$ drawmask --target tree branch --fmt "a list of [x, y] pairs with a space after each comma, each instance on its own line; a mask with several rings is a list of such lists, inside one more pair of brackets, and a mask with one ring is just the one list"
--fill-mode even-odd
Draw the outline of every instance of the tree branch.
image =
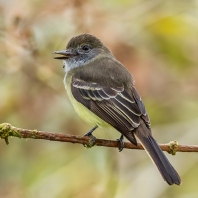
[[[88, 137], [65, 134], [54, 133], [41, 131], [25, 129], [23, 129], [15, 127], [8, 123], [2, 123], [4, 124], [0, 124], [0, 137], [1, 139], [5, 139], [7, 145], [9, 143], [8, 138], [9, 136], [13, 137], [24, 138], [41, 139], [53, 141], [76, 143], [85, 145], [87, 147], [92, 147], [93, 145], [100, 146], [111, 147], [115, 147], [119, 148], [120, 144], [118, 141], [107, 140], [103, 139], [97, 139], [92, 137]], [[168, 144], [161, 144], [159, 145], [163, 151], [166, 151], [171, 154], [174, 155], [178, 152], [198, 152], [198, 146], [196, 145], [179, 145], [177, 141], [172, 141]], [[124, 148], [131, 149], [138, 149], [142, 150], [144, 149], [140, 143], [136, 146], [129, 142], [125, 142], [124, 144]]]

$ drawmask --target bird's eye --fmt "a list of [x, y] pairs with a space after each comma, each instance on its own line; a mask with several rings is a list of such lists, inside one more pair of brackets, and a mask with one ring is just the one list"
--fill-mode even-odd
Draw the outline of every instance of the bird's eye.
[[89, 45], [83, 45], [82, 48], [84, 51], [88, 51], [90, 49]]

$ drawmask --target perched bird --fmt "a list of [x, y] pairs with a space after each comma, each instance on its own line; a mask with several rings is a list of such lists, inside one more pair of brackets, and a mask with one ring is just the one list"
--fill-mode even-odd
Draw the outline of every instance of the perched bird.
[[138, 138], [156, 166], [164, 179], [169, 185], [175, 184], [180, 185], [181, 181], [180, 177], [168, 160], [152, 135], [150, 125], [150, 121], [144, 105], [140, 96], [134, 86], [134, 82], [133, 78], [127, 69], [114, 57], [112, 53], [99, 39], [92, 35], [88, 34], [82, 34], [72, 38], [69, 42], [65, 50], [52, 52], [55, 54], [62, 55], [54, 58], [63, 60], [63, 66], [66, 73], [64, 80], [64, 83], [70, 100], [76, 111], [82, 119], [91, 124], [94, 128], [89, 131], [86, 135], [92, 135], [92, 132], [98, 127], [107, 127], [111, 126], [121, 133], [121, 136], [119, 140], [121, 144], [120, 151], [123, 149], [123, 138], [126, 137], [129, 141], [135, 145], [137, 145], [136, 137]]

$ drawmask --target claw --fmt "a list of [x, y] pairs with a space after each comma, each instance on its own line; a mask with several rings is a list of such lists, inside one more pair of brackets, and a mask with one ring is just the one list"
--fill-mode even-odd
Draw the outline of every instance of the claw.
[[120, 142], [120, 147], [118, 149], [120, 153], [124, 148], [124, 143], [123, 139], [124, 141], [124, 136], [122, 134], [119, 139], [115, 139]]
[[86, 148], [90, 148], [94, 146], [96, 142], [96, 138], [97, 139], [95, 136], [91, 135], [87, 136], [91, 139], [88, 140], [88, 143], [82, 145]]
[[97, 126], [96, 126], [93, 128], [85, 134], [83, 135], [86, 136], [87, 136], [91, 139], [89, 139], [87, 144], [83, 144], [84, 147], [86, 148], [90, 148], [94, 146], [97, 138], [96, 137], [92, 135], [93, 131], [99, 127]]

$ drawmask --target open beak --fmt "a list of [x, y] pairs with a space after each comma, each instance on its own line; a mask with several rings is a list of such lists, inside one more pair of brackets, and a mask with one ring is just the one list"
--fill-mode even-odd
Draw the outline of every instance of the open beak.
[[58, 51], [55, 51], [51, 54], [58, 54], [63, 56], [59, 56], [53, 58], [55, 59], [67, 59], [73, 56], [78, 55], [76, 53], [69, 50], [62, 50]]

